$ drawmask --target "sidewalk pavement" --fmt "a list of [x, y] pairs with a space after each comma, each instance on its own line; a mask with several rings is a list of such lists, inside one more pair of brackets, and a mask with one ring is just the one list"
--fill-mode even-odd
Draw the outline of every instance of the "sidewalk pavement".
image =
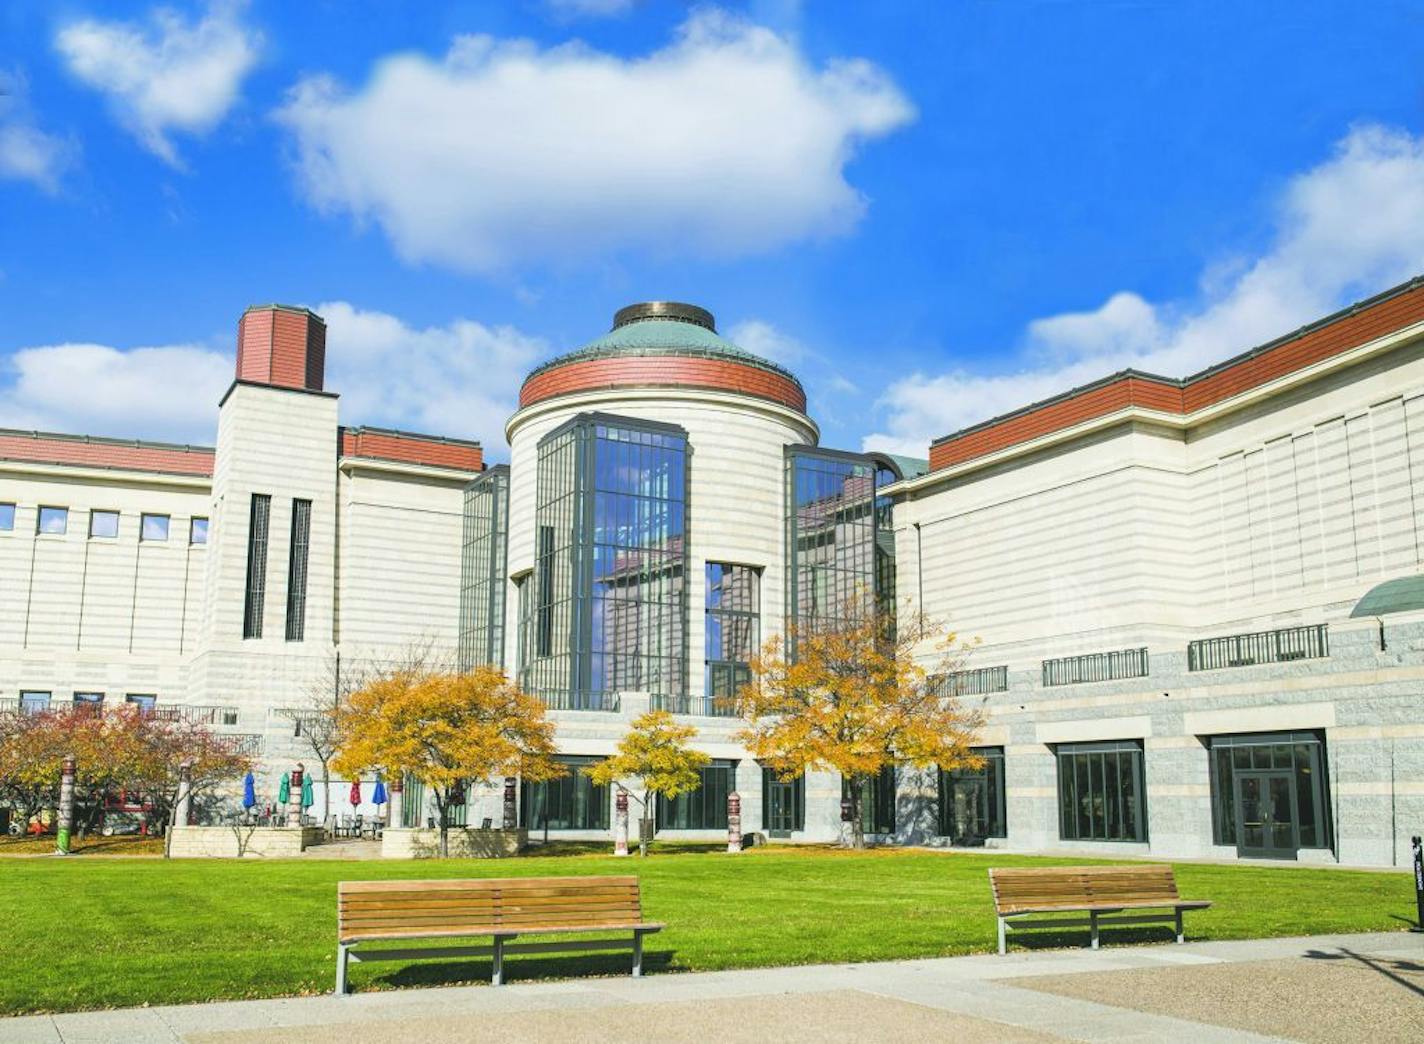
[[777, 1040], [859, 1044], [874, 1040], [1053, 1041], [1255, 1042], [1281, 1039], [1322, 1042], [1419, 1040], [1424, 1029], [1424, 934], [1372, 934], [1077, 950], [1058, 950], [895, 962], [521, 983], [498, 988], [469, 986], [25, 1017], [0, 1021], [0, 1042], [191, 1042], [195, 1044], [254, 1044], [294, 1040], [354, 1044], [433, 1040], [467, 1042], [655, 1040], [696, 1042]]

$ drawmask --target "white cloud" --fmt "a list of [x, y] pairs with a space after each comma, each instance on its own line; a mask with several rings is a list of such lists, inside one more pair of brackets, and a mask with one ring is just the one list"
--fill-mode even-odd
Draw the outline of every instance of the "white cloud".
[[914, 118], [912, 106], [887, 75], [866, 60], [840, 59], [815, 67], [789, 39], [719, 12], [692, 14], [669, 45], [642, 58], [624, 59], [574, 43], [542, 51], [532, 42], [461, 36], [438, 62], [420, 54], [396, 54], [377, 64], [365, 86], [349, 91], [328, 77], [308, 78], [294, 87], [278, 117], [295, 138], [299, 184], [314, 206], [378, 224], [404, 259], [486, 271], [530, 261], [557, 261], [631, 249], [668, 257], [745, 255], [853, 228], [867, 202], [845, 179], [845, 168], [861, 143], [884, 136]]
[[1223, 259], [1203, 272], [1195, 301], [1154, 304], [1129, 291], [1118, 292], [1097, 310], [1038, 319], [1028, 324], [1020, 370], [988, 375], [963, 368], [937, 375], [916, 373], [893, 384], [880, 400], [886, 430], [867, 436], [864, 446], [922, 454], [931, 439], [1129, 367], [1170, 376], [1184, 376], [1287, 332], [1355, 300], [1424, 272], [1424, 138], [1377, 125], [1362, 125], [1347, 133], [1328, 160], [1290, 180], [1279, 200], [1274, 240], [1260, 256]]
[[77, 158], [78, 146], [74, 141], [42, 131], [36, 123], [28, 103], [28, 83], [21, 73], [0, 71], [0, 177], [30, 181], [46, 192], [53, 194], [58, 191], [61, 177]]
[[799, 340], [769, 322], [753, 318], [738, 322], [728, 329], [727, 336], [730, 341], [749, 352], [788, 368], [792, 368], [806, 358], [807, 350]]
[[517, 405], [518, 389], [527, 373], [546, 352], [546, 344], [509, 326], [491, 326], [461, 318], [439, 326], [413, 327], [389, 313], [361, 309], [340, 300], [321, 304], [314, 309], [328, 321], [326, 388], [341, 394], [340, 413], [344, 423], [377, 425], [481, 440], [493, 456], [504, 443], [503, 425]]
[[233, 379], [232, 355], [195, 344], [122, 349], [96, 344], [70, 343], [22, 348], [10, 355], [0, 372], [0, 427], [122, 437], [139, 437], [210, 445], [215, 436], [217, 402]]
[[201, 19], [193, 21], [168, 8], [154, 8], [147, 26], [132, 23], [85, 19], [65, 25], [56, 36], [56, 46], [73, 76], [106, 95], [118, 119], [145, 147], [173, 166], [182, 166], [169, 134], [174, 131], [200, 135], [213, 129], [237, 102], [242, 81], [257, 60], [261, 37], [238, 19], [244, 5], [238, 0], [215, 0]]
[[548, 7], [557, 15], [565, 17], [606, 17], [619, 16], [629, 13], [637, 4], [638, 0], [546, 0]]

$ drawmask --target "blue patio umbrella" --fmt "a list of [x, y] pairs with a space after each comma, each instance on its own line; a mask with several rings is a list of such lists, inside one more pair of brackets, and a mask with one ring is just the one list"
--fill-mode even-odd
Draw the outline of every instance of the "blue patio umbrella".
[[383, 780], [378, 778], [374, 788], [371, 801], [374, 805], [379, 806], [386, 803], [388, 799], [385, 787]]
[[250, 809], [256, 804], [255, 785], [253, 774], [249, 771], [246, 775], [244, 781], [244, 791], [242, 800], [242, 804], [245, 809]]

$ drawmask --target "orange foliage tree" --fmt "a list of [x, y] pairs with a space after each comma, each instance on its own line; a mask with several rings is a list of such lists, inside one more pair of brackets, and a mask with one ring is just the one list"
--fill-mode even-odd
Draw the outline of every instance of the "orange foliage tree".
[[378, 769], [389, 778], [410, 777], [423, 784], [433, 795], [438, 810], [441, 857], [448, 855], [449, 813], [455, 797], [471, 784], [488, 782], [495, 776], [518, 775], [531, 782], [556, 778], [566, 770], [555, 761], [554, 724], [547, 717], [543, 703], [519, 689], [498, 668], [481, 666], [463, 674], [407, 666], [380, 675], [345, 699], [336, 710], [338, 749], [332, 764], [337, 773], [355, 775]]
[[898, 625], [872, 608], [868, 599], [856, 599], [846, 609], [847, 623], [797, 631], [770, 639], [750, 661], [751, 679], [730, 701], [747, 724], [737, 735], [752, 755], [786, 781], [810, 770], [834, 770], [846, 780], [851, 809], [844, 845], [864, 848], [861, 807], [865, 783], [888, 765], [906, 763], [923, 768], [934, 764], [945, 770], [981, 765], [971, 748], [984, 719], [979, 712], [966, 710], [946, 690], [944, 679], [962, 668], [971, 646], [938, 622], [911, 612]]

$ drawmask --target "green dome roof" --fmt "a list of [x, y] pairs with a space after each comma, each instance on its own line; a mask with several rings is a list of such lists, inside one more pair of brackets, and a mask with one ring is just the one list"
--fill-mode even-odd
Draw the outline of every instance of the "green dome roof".
[[529, 377], [571, 363], [611, 357], [670, 356], [723, 359], [769, 371], [790, 379], [800, 387], [800, 382], [791, 372], [730, 342], [717, 333], [711, 313], [695, 306], [672, 302], [647, 302], [620, 309], [609, 332], [578, 349], [545, 362], [530, 372]]
[[1424, 576], [1416, 575], [1392, 579], [1377, 585], [1369, 590], [1357, 604], [1349, 615], [1353, 618], [1387, 615], [1391, 613], [1424, 610]]

